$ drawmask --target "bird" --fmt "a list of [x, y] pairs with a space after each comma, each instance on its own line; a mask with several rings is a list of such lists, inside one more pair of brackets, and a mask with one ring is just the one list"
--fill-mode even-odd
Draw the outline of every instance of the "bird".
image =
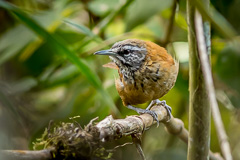
[[[112, 68], [118, 70], [119, 78], [115, 79], [115, 85], [118, 92], [122, 101], [124, 106], [135, 111], [139, 114], [142, 114], [146, 113], [151, 115], [155, 121], [159, 124], [158, 118], [156, 113], [149, 109], [155, 104], [160, 104], [164, 105], [167, 110], [168, 115], [170, 121], [171, 117], [171, 107], [167, 105], [165, 100], [161, 101], [159, 99], [170, 91], [170, 90], [174, 85], [176, 81], [178, 73], [179, 65], [178, 61], [169, 54], [167, 53], [166, 49], [154, 43], [154, 42], [137, 39], [127, 39], [122, 41], [116, 42], [110, 49], [106, 50], [101, 50], [94, 53], [96, 55], [107, 55], [113, 61], [102, 66]], [[136, 107], [132, 106], [145, 103], [147, 102], [151, 102], [146, 109]]]

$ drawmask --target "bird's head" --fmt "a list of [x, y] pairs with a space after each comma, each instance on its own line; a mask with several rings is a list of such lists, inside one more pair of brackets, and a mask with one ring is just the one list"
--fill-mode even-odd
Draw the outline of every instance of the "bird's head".
[[114, 44], [111, 49], [106, 50], [102, 50], [94, 53], [96, 55], [108, 55], [119, 68], [127, 67], [128, 68], [133, 71], [139, 69], [145, 60], [145, 59], [147, 52], [145, 41], [136, 39], [126, 39], [128, 40], [121, 41]]

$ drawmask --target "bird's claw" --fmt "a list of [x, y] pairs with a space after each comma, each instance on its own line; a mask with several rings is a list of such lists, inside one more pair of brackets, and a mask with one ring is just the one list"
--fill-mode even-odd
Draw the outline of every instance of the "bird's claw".
[[[151, 110], [144, 110], [145, 113], [149, 114], [153, 117], [153, 121], [154, 119], [157, 123], [157, 128], [159, 126], [159, 122], [157, 113]], [[142, 114], [144, 114], [143, 112]]]
[[167, 105], [165, 100], [161, 101], [158, 99], [153, 101], [155, 101], [155, 104], [160, 104], [164, 106], [166, 108], [167, 112], [167, 113], [169, 117], [167, 121], [168, 122], [171, 120], [172, 116], [171, 111], [172, 113], [172, 108], [168, 105]]
[[157, 113], [151, 110], [147, 109], [146, 110], [144, 109], [134, 107], [130, 105], [129, 105], [126, 107], [135, 111], [139, 114], [146, 114], [144, 113], [151, 115], [153, 117], [153, 121], [154, 119], [157, 123], [157, 128], [159, 126], [159, 122]]

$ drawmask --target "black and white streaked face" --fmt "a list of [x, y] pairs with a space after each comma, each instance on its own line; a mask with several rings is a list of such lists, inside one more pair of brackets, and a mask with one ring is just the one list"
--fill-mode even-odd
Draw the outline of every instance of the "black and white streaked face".
[[111, 59], [118, 65], [120, 69], [123, 67], [125, 68], [126, 67], [133, 71], [134, 71], [140, 68], [142, 63], [145, 59], [145, 57], [147, 53], [147, 51], [144, 45], [137, 44], [134, 40], [123, 40], [125, 41], [121, 41], [114, 44], [111, 49], [107, 50], [99, 51], [94, 54], [101, 55], [109, 55], [110, 59]]
[[141, 47], [141, 48], [138, 46], [128, 45], [130, 44], [121, 45], [121, 43], [115, 43], [111, 49], [115, 54], [116, 52], [116, 56], [110, 56], [113, 61], [119, 66], [124, 65], [133, 69], [138, 69], [144, 60], [147, 52], [146, 49], [146, 48]]

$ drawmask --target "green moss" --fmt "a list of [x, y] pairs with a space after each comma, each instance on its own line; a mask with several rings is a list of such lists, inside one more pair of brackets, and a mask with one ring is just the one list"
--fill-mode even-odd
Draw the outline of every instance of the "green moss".
[[52, 148], [52, 155], [53, 159], [71, 160], [80, 159], [107, 159], [111, 158], [112, 154], [112, 151], [106, 149], [100, 144], [99, 135], [98, 131], [91, 125], [89, 125], [83, 129], [82, 128], [79, 123], [75, 122], [76, 123], [62, 123], [57, 125], [51, 126], [47, 129], [45, 129], [44, 133], [43, 133], [41, 138], [37, 139], [35, 143], [34, 144], [34, 148], [35, 150], [40, 149]]

